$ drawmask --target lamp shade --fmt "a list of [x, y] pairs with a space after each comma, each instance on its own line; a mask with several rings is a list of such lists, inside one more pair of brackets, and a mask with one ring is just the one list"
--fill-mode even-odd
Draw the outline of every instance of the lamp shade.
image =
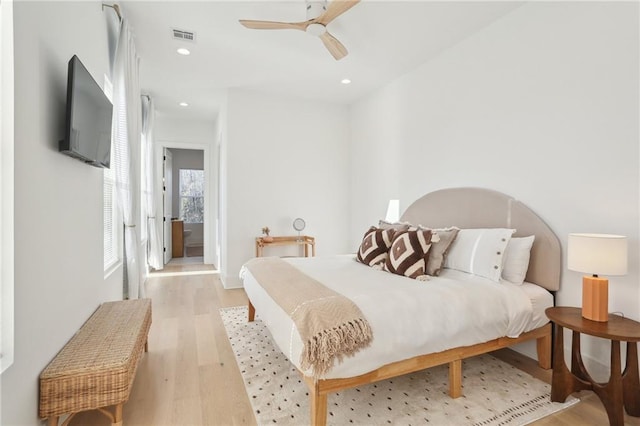
[[568, 255], [567, 266], [570, 270], [597, 275], [606, 275], [613, 276], [626, 274], [628, 261], [627, 250], [627, 237], [618, 235], [602, 234], [593, 234], [571, 233], [568, 239]]
[[385, 221], [392, 223], [398, 222], [400, 217], [399, 212], [399, 200], [395, 199], [390, 199], [389, 202], [386, 215], [385, 217]]

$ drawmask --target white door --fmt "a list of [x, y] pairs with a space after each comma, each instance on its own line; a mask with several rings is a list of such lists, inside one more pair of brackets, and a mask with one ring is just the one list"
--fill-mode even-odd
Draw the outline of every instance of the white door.
[[172, 224], [171, 220], [172, 216], [172, 174], [173, 170], [172, 165], [172, 154], [170, 150], [164, 147], [163, 186], [163, 211], [164, 225], [163, 229], [164, 252], [164, 263], [166, 264], [172, 259], [172, 241], [171, 236], [172, 228]]

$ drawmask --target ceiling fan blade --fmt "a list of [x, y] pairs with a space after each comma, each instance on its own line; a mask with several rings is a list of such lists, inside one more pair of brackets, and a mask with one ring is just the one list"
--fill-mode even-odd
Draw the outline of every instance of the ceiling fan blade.
[[326, 26], [333, 20], [337, 17], [344, 13], [357, 4], [361, 0], [333, 0], [328, 4], [327, 9], [324, 14], [315, 19], [315, 21], [322, 24]]
[[309, 22], [286, 23], [286, 22], [263, 21], [257, 20], [238, 20], [244, 26], [251, 29], [295, 29], [299, 30], [304, 31], [309, 24]]
[[344, 45], [328, 32], [326, 32], [319, 36], [325, 46], [336, 60], [340, 60], [341, 59], [348, 54], [348, 52]]

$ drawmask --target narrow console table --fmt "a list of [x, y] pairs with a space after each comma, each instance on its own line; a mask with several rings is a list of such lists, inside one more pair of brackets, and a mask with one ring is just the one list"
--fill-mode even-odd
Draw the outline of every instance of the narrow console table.
[[[582, 317], [580, 308], [570, 307], [551, 307], [546, 310], [546, 315], [555, 325], [555, 333], [551, 400], [555, 402], [564, 402], [571, 393], [582, 390], [592, 390], [601, 400], [606, 410], [611, 426], [624, 426], [624, 409], [631, 416], [640, 418], [640, 386], [637, 344], [640, 339], [640, 323], [617, 315], [609, 315], [609, 322], [596, 322]], [[611, 374], [608, 383], [597, 383], [590, 376], [583, 363], [580, 346], [580, 333], [611, 340]], [[572, 330], [571, 370], [568, 369], [564, 359], [564, 350], [563, 327]], [[627, 342], [626, 367], [621, 371], [620, 341]]]
[[304, 256], [309, 258], [309, 248], [311, 248], [311, 256], [315, 256], [315, 238], [310, 236], [274, 236], [267, 240], [263, 237], [257, 237], [255, 240], [256, 257], [262, 257], [264, 247], [271, 246], [294, 245], [304, 245]]

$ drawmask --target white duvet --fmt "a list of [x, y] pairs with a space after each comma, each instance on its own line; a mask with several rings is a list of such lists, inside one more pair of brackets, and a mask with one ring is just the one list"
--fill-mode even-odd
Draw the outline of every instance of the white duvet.
[[[542, 324], [534, 317], [531, 299], [520, 286], [495, 282], [470, 274], [448, 269], [443, 270], [442, 274], [427, 281], [420, 281], [377, 270], [357, 262], [352, 255], [306, 258], [289, 258], [285, 260], [330, 288], [344, 295], [356, 303], [370, 323], [374, 337], [370, 346], [333, 367], [324, 378], [341, 378], [357, 376], [376, 369], [386, 364], [416, 356], [484, 342], [503, 336], [515, 337]], [[248, 270], [243, 268], [241, 274], [246, 292], [261, 320], [265, 322], [276, 344], [298, 369], [302, 344], [298, 332], [289, 317], [265, 292]]]

